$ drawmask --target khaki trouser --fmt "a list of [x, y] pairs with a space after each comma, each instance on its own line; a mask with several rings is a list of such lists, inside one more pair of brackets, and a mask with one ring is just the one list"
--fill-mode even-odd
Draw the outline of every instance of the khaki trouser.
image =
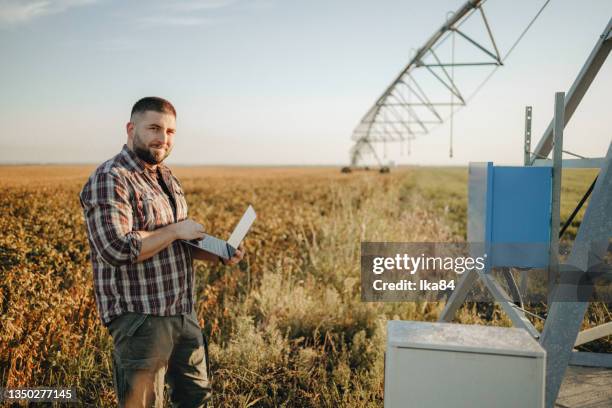
[[165, 381], [170, 385], [170, 399], [173, 407], [204, 407], [211, 396], [211, 389], [209, 381], [207, 354], [207, 346], [195, 315], [159, 316], [128, 312], [112, 320], [108, 327], [114, 341], [113, 364], [113, 374], [116, 394], [120, 407], [163, 407], [164, 399], [163, 391]]

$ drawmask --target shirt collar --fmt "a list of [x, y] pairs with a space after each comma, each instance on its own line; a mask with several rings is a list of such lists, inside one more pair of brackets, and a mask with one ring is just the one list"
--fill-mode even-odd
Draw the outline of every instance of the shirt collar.
[[120, 154], [124, 159], [132, 170], [142, 173], [143, 172], [156, 173], [158, 167], [162, 174], [168, 171], [168, 169], [166, 165], [162, 163], [159, 164], [153, 169], [141, 159], [134, 152], [128, 148], [127, 144], [124, 144]]

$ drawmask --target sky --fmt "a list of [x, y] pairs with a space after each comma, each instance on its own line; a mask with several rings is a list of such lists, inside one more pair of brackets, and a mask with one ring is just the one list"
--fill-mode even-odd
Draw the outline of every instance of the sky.
[[[125, 127], [132, 105], [141, 97], [154, 95], [169, 99], [177, 109], [177, 136], [168, 164], [228, 165], [347, 165], [352, 131], [376, 99], [410, 59], [411, 55], [442, 25], [449, 11], [457, 10], [465, 0], [208, 0], [0, 0], [0, 163], [100, 163], [116, 154], [126, 141]], [[492, 161], [499, 164], [522, 164], [525, 105], [533, 105], [533, 137], [536, 144], [552, 117], [555, 91], [567, 91], [612, 15], [612, 3], [608, 0], [552, 0], [529, 31], [484, 87], [453, 117], [453, 158], [449, 157], [450, 121], [413, 141], [410, 147], [390, 143], [379, 147], [379, 157], [397, 164], [438, 165], [464, 165], [472, 161]], [[611, 140], [610, 97], [612, 86], [612, 61], [606, 62], [564, 132], [564, 148], [586, 157], [603, 157]], [[501, 54], [505, 53], [545, 1], [529, 0], [489, 0], [483, 5]], [[456, 69], [457, 81], [464, 80], [468, 95], [489, 72], [484, 69]], [[478, 24], [470, 34], [478, 38]]]

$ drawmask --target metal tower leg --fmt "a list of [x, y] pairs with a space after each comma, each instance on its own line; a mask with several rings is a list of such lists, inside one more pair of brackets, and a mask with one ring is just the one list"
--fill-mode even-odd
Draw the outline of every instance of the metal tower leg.
[[444, 309], [440, 315], [438, 321], [443, 322], [451, 322], [456, 314], [457, 311], [465, 300], [469, 292], [474, 285], [478, 276], [477, 270], [467, 270], [457, 284], [456, 288], [452, 293], [447, 302]]
[[[600, 171], [589, 205], [586, 210], [571, 253], [565, 265], [561, 267], [561, 273], [564, 284], [557, 284], [553, 293], [553, 302], [549, 306], [549, 310], [540, 343], [547, 351], [546, 396], [546, 407], [553, 408], [567, 367], [572, 357], [572, 350], [576, 341], [581, 324], [588, 306], [588, 300], [593, 288], [592, 284], [580, 286], [581, 295], [579, 300], [576, 295], [577, 283], [582, 277], [574, 271], [585, 273], [601, 262], [608, 248], [609, 240], [612, 234], [612, 172], [610, 168], [612, 160], [612, 142], [608, 149], [606, 159]], [[570, 273], [570, 278], [565, 277]]]

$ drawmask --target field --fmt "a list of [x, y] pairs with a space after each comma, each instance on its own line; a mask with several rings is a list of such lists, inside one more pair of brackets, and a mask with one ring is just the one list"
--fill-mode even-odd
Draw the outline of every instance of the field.
[[[467, 168], [400, 168], [385, 176], [371, 170], [342, 175], [337, 168], [178, 168], [174, 169], [186, 192], [191, 217], [204, 224], [208, 232], [226, 237], [248, 202], [258, 210], [258, 219], [246, 242], [247, 256], [235, 269], [197, 262], [198, 317], [210, 340], [214, 390], [214, 406], [243, 407], [340, 407], [382, 406], [385, 323], [388, 319], [435, 320], [444, 306], [439, 303], [364, 303], [360, 301], [359, 246], [362, 240], [401, 241], [465, 241]], [[77, 386], [79, 399], [86, 405], [115, 406], [110, 356], [113, 342], [99, 320], [94, 302], [89, 251], [78, 194], [93, 166], [25, 166], [0, 168], [0, 385], [6, 387], [29, 386]], [[565, 173], [561, 220], [565, 220], [594, 177], [593, 171], [574, 171]], [[468, 304], [458, 312], [457, 322], [510, 326], [510, 322], [497, 307], [487, 304]], [[611, 320], [607, 306], [592, 304], [583, 324], [585, 328]], [[609, 338], [591, 344], [583, 350], [612, 351]], [[579, 225], [580, 215], [568, 232], [571, 239]]]

